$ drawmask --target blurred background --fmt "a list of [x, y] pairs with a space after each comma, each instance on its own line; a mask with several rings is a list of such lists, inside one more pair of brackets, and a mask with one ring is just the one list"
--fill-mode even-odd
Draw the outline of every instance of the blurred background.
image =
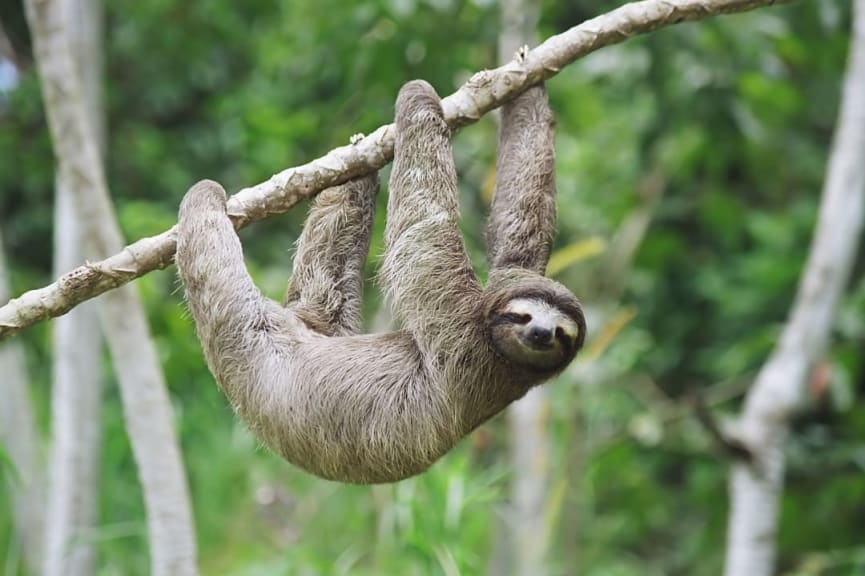
[[[568, 67], [547, 83], [558, 122], [556, 137], [559, 231], [549, 273], [574, 291], [585, 304], [591, 332], [586, 347], [567, 371], [548, 384], [534, 412], [530, 470], [514, 464], [519, 432], [504, 415], [481, 427], [423, 476], [378, 487], [346, 486], [316, 479], [262, 449], [235, 417], [206, 368], [173, 267], [137, 280], [171, 399], [194, 511], [202, 574], [579, 574], [596, 576], [717, 575], [723, 568], [728, 508], [727, 484], [731, 461], [694, 412], [696, 395], [719, 419], [736, 414], [788, 316], [813, 234], [850, 38], [849, 3], [829, 0], [774, 7], [667, 28], [600, 50]], [[112, 0], [105, 2], [101, 50], [106, 174], [126, 242], [159, 233], [174, 224], [179, 200], [192, 182], [215, 178], [232, 193], [347, 143], [350, 136], [390, 122], [397, 88], [411, 78], [425, 78], [444, 96], [456, 90], [474, 71], [498, 66], [502, 8], [495, 0], [233, 1]], [[865, 297], [864, 258], [859, 256], [823, 356], [808, 381], [806, 407], [793, 420], [777, 539], [778, 574], [865, 574]], [[0, 7], [0, 228], [12, 295], [53, 281], [55, 164], [23, 5], [7, 0]], [[95, 521], [75, 542], [92, 548], [100, 575], [148, 574], [148, 526], [111, 361], [100, 352], [100, 428]], [[497, 126], [492, 113], [454, 136], [464, 236], [479, 273], [485, 275], [483, 224], [493, 185]], [[241, 231], [249, 270], [267, 296], [281, 298], [306, 204]], [[14, 336], [25, 355], [27, 384], [44, 457], [51, 427], [52, 322], [45, 322]], [[537, 572], [516, 559], [514, 487], [523, 473], [535, 474]], [[617, 6], [614, 2], [544, 0], [537, 4], [536, 36], [542, 40]], [[0, 573], [29, 573], [14, 516], [12, 472], [0, 476]], [[386, 195], [381, 193], [364, 302], [368, 329], [381, 329], [390, 321], [374, 278], [381, 254]], [[13, 467], [0, 443], [0, 469]]]

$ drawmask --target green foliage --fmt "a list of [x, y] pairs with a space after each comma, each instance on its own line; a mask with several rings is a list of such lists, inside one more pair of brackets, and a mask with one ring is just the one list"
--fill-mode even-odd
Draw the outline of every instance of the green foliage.
[[[813, 1], [674, 27], [599, 51], [571, 66], [548, 84], [558, 120], [557, 153], [561, 255], [588, 239], [607, 247], [598, 257], [569, 259], [558, 277], [580, 295], [590, 312], [590, 341], [582, 359], [551, 385], [553, 574], [607, 575], [717, 575], [724, 555], [726, 466], [686, 406], [689, 391], [703, 389], [716, 411], [735, 411], [749, 380], [765, 359], [789, 310], [810, 240], [833, 126], [849, 32], [848, 5]], [[403, 81], [422, 76], [447, 95], [473, 71], [494, 66], [498, 26], [494, 2], [445, 0], [383, 0], [356, 4], [327, 0], [313, 2], [120, 0], [108, 4], [105, 45], [109, 180], [123, 230], [129, 239], [155, 234], [172, 224], [182, 193], [198, 178], [215, 178], [232, 191], [264, 180], [281, 169], [308, 161], [392, 119], [392, 100]], [[175, 408], [195, 511], [204, 574], [482, 574], [501, 543], [509, 486], [506, 431], [499, 420], [481, 430], [422, 476], [389, 487], [355, 487], [319, 481], [267, 454], [237, 422], [208, 373], [172, 272], [151, 274], [136, 283], [145, 301]], [[865, 570], [861, 541], [865, 495], [861, 484], [865, 411], [859, 401], [865, 380], [865, 285], [861, 262], [825, 359], [830, 372], [826, 391], [796, 423], [780, 535], [780, 569], [785, 574], [855, 574]], [[17, 292], [50, 281], [53, 160], [35, 76], [28, 68], [16, 89], [0, 97], [0, 222]], [[113, 377], [106, 389], [98, 545], [100, 574], [148, 574], [144, 510]], [[472, 259], [483, 269], [482, 223], [495, 151], [495, 122], [485, 119], [454, 137], [465, 231]], [[305, 207], [242, 232], [250, 269], [266, 294], [281, 295]], [[40, 420], [47, 429], [51, 329], [43, 325], [23, 333]], [[623, 221], [650, 205], [651, 222], [618, 287], [609, 278]], [[604, 10], [596, 2], [542, 2], [542, 36], [550, 36]], [[16, 564], [8, 505], [0, 507], [0, 567]], [[380, 253], [386, 197], [382, 192], [367, 277], [373, 278]], [[377, 285], [370, 281], [364, 308], [369, 321], [382, 304]], [[3, 24], [26, 56], [22, 21], [13, 17]]]

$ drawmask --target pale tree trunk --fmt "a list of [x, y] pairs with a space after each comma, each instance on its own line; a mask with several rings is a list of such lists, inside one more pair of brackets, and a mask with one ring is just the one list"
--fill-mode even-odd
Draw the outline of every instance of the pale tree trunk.
[[742, 416], [730, 430], [752, 453], [752, 463], [737, 462], [733, 467], [729, 485], [731, 498], [725, 576], [770, 576], [774, 571], [779, 506], [784, 476], [784, 444], [789, 432], [789, 419], [804, 402], [809, 374], [816, 361], [824, 354], [839, 301], [849, 278], [862, 228], [865, 209], [865, 60], [865, 0], [855, 0], [852, 39], [838, 120], [829, 159], [817, 224], [809, 256], [788, 321], [772, 354], [761, 370], [747, 397]]
[[[94, 550], [91, 533], [96, 523], [101, 437], [101, 337], [96, 302], [90, 302], [55, 320], [53, 337], [52, 433], [43, 571], [43, 576], [84, 576], [94, 573]], [[103, 112], [101, 87], [101, 3], [97, 0], [64, 0], [64, 6], [70, 42], [87, 107], [88, 121], [99, 144], [99, 149], [104, 150]], [[74, 183], [66, 182], [58, 173], [55, 198], [54, 266], [57, 276], [71, 269], [86, 259], [82, 244], [82, 231], [76, 213], [71, 189]]]
[[547, 513], [550, 471], [549, 401], [547, 389], [542, 386], [533, 389], [522, 399], [511, 406], [508, 411], [508, 421], [510, 430], [512, 470], [511, 499], [511, 512], [509, 516], [509, 524], [514, 562], [514, 573], [519, 576], [543, 575], [547, 573], [546, 558], [549, 542], [550, 527]]
[[[44, 576], [81, 576], [94, 573], [94, 553], [88, 532], [92, 530], [96, 521], [101, 433], [101, 387], [100, 383], [101, 345], [97, 311], [98, 301], [86, 303], [55, 321], [53, 336], [53, 368], [51, 449], [49, 465], [49, 485], [43, 569]], [[55, 211], [55, 266], [61, 273], [83, 259], [79, 238], [79, 228], [68, 188], [58, 181]]]
[[[9, 488], [7, 496], [14, 515], [16, 537], [20, 543], [28, 573], [35, 573], [41, 561], [44, 507], [43, 469], [39, 439], [28, 389], [29, 380], [26, 368], [24, 351], [18, 341], [0, 342], [0, 394], [2, 398], [0, 405], [0, 444], [6, 452], [14, 472], [4, 480]], [[0, 304], [9, 299], [10, 289], [1, 241], [0, 243]]]
[[[120, 384], [125, 420], [144, 493], [151, 553], [151, 573], [157, 575], [183, 575], [196, 573], [195, 542], [188, 491], [177, 439], [173, 428], [171, 407], [155, 348], [150, 335], [143, 307], [134, 286], [127, 285], [104, 296], [98, 303], [100, 321]], [[59, 179], [68, 185], [82, 229], [82, 237], [85, 254], [92, 258], [103, 258], [122, 249], [123, 240], [116, 222], [95, 137], [71, 53], [63, 7], [55, 0], [27, 0], [26, 7], [49, 125], [58, 162]]]
[[[533, 389], [523, 398], [508, 408], [507, 416], [510, 432], [512, 482], [511, 487], [511, 502], [508, 516], [509, 548], [513, 555], [513, 573], [518, 576], [541, 576], [546, 573], [546, 556], [549, 543], [549, 527], [546, 513], [550, 471], [549, 395], [547, 387], [541, 386]], [[525, 45], [534, 45], [537, 41], [538, 4], [530, 0], [500, 0], [501, 27], [498, 52], [499, 60], [503, 65], [513, 59], [518, 49]]]

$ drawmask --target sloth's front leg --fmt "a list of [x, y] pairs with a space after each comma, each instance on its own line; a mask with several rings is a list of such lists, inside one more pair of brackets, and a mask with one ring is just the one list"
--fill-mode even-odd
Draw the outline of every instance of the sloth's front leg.
[[505, 104], [502, 109], [496, 172], [496, 184], [487, 229], [488, 259], [491, 269], [524, 268], [544, 275], [555, 232], [556, 222], [556, 191], [554, 173], [554, 142], [553, 137], [554, 117], [549, 105], [545, 86], [541, 84], [529, 88], [515, 99]]
[[450, 131], [444, 119], [439, 98], [431, 86], [423, 81], [412, 81], [403, 86], [397, 99], [395, 114], [397, 129], [393, 167], [390, 180], [385, 256], [382, 268], [382, 277], [393, 301], [395, 312], [423, 349], [446, 355], [440, 347], [454, 341], [446, 338], [447, 333], [453, 334], [457, 324], [466, 320], [480, 293], [480, 288], [465, 250], [459, 227], [456, 174], [450, 141]]

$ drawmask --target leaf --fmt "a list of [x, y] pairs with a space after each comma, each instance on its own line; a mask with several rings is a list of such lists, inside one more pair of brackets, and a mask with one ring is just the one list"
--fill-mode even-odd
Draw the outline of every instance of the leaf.
[[628, 306], [616, 312], [612, 319], [605, 324], [600, 332], [586, 349], [581, 356], [583, 361], [593, 360], [597, 358], [608, 348], [615, 338], [630, 321], [636, 316], [637, 312], [636, 307]]
[[602, 253], [606, 250], [606, 243], [602, 238], [595, 236], [568, 245], [553, 252], [547, 266], [547, 274], [551, 277], [555, 277], [572, 265], [578, 262], [589, 259]]

